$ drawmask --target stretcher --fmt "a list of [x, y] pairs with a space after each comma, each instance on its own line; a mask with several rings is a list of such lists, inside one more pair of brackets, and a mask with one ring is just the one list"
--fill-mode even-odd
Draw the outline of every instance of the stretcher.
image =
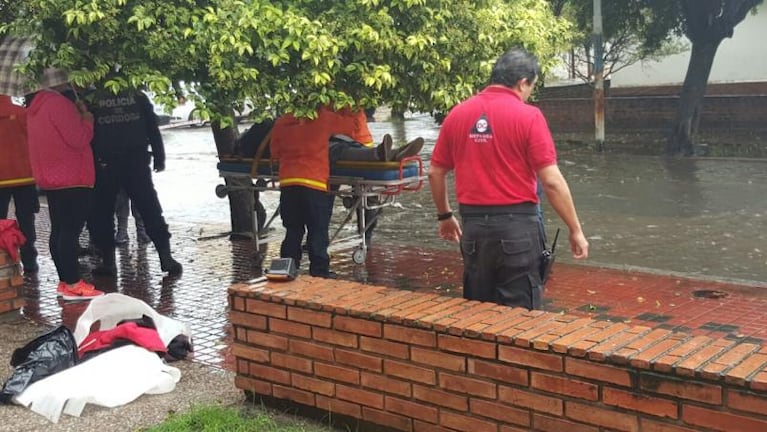
[[[329, 182], [331, 193], [340, 198], [346, 212], [340, 223], [334, 228], [330, 239], [329, 252], [353, 249], [352, 258], [355, 263], [360, 264], [364, 263], [367, 255], [367, 246], [364, 233], [375, 220], [366, 221], [365, 210], [376, 210], [394, 205], [402, 192], [420, 190], [426, 178], [423, 171], [423, 161], [418, 155], [398, 161], [386, 162], [350, 161], [337, 161], [331, 168]], [[254, 159], [242, 158], [222, 158], [217, 165], [220, 177], [250, 177], [252, 185], [251, 190], [261, 192], [279, 190], [279, 162], [268, 159], [260, 159], [254, 164]], [[356, 214], [357, 232], [350, 236], [343, 236], [342, 231]], [[216, 188], [217, 197], [225, 197], [232, 188], [219, 184]], [[268, 219], [264, 227], [265, 232], [279, 213], [278, 207]], [[257, 246], [275, 239], [261, 238], [254, 232]]]

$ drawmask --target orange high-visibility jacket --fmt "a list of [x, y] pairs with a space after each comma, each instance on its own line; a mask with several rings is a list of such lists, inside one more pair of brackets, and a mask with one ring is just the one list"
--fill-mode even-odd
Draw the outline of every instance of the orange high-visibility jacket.
[[0, 95], [0, 154], [4, 155], [0, 159], [0, 188], [35, 184], [29, 160], [27, 141], [27, 131], [26, 110], [22, 107], [13, 104], [9, 96]]

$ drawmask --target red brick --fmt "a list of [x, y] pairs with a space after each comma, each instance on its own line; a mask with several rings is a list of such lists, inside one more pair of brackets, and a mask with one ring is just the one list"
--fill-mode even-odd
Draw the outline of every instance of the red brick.
[[563, 371], [563, 359], [562, 355], [545, 353], [503, 345], [498, 345], [498, 359], [505, 362], [537, 369], [541, 369], [559, 372]]
[[238, 375], [248, 375], [249, 373], [249, 364], [251, 363], [246, 360], [242, 359], [236, 359], [236, 370], [235, 370]]
[[389, 396], [385, 396], [385, 407], [387, 411], [406, 416], [415, 419], [422, 420], [429, 423], [438, 424], [438, 412], [437, 408], [426, 406], [420, 403], [412, 402]]
[[314, 366], [316, 376], [332, 379], [334, 380], [352, 384], [360, 384], [360, 373], [359, 371], [323, 363], [317, 361]]
[[265, 316], [261, 315], [257, 315], [245, 312], [231, 311], [228, 313], [230, 323], [234, 326], [241, 326], [254, 329], [265, 330], [267, 327], [267, 320]]
[[413, 345], [419, 345], [429, 347], [436, 347], [436, 336], [434, 332], [430, 331], [411, 328], [389, 324], [385, 324], [383, 328], [383, 337], [386, 339], [407, 343]]
[[547, 351], [552, 349], [552, 342], [566, 335], [584, 328], [593, 320], [589, 318], [581, 318], [572, 321], [568, 321], [567, 324], [560, 327], [549, 329], [545, 334], [541, 334], [533, 340], [533, 348], [537, 350]]
[[383, 409], [384, 406], [383, 401], [383, 395], [379, 393], [361, 389], [359, 388], [354, 388], [339, 384], [336, 387], [336, 397], [339, 399], [357, 403], [361, 405], [367, 406], [379, 409]]
[[466, 372], [466, 358], [462, 356], [453, 355], [429, 349], [424, 349], [415, 347], [411, 347], [411, 360], [415, 363], [420, 363], [429, 365], [437, 368], [455, 371]]
[[440, 372], [438, 375], [439, 379], [439, 386], [444, 389], [455, 392], [467, 394], [471, 396], [486, 397], [484, 398], [495, 399], [497, 396], [497, 387], [495, 383], [484, 380]]
[[636, 332], [630, 331], [633, 327], [627, 325], [623, 323], [614, 323], [598, 332], [590, 334], [579, 341], [571, 345], [567, 351], [572, 355], [579, 357], [592, 356], [592, 360], [599, 360], [604, 361], [606, 355], [613, 352], [628, 343], [636, 337]]
[[679, 333], [672, 333], [665, 339], [641, 351], [630, 359], [629, 364], [634, 367], [640, 369], [650, 369], [652, 364], [655, 359], [664, 355], [664, 353], [679, 345], [686, 340], [689, 336]]
[[548, 315], [549, 320], [517, 335], [514, 339], [514, 345], [526, 348], [532, 347], [533, 343], [537, 338], [549, 333], [555, 332], [559, 329], [566, 326], [566, 324], [556, 320], [557, 315], [553, 314]]
[[759, 345], [741, 343], [732, 348], [699, 369], [700, 376], [706, 379], [715, 380], [721, 377], [725, 371], [733, 367], [759, 348]]
[[518, 388], [502, 386], [498, 386], [498, 400], [508, 404], [537, 411], [559, 416], [563, 415], [563, 405], [561, 400], [557, 398], [538, 394]]
[[455, 315], [453, 318], [459, 319], [447, 327], [447, 333], [459, 336], [465, 335], [466, 328], [491, 317], [493, 313], [490, 313], [486, 310], [497, 306], [492, 303], [482, 303]]
[[410, 397], [412, 395], [411, 384], [407, 382], [398, 380], [384, 376], [365, 372], [362, 372], [361, 377], [361, 384], [363, 387], [375, 389], [386, 393], [390, 393], [406, 397]]
[[675, 370], [677, 374], [687, 376], [694, 376], [697, 369], [698, 369], [721, 353], [727, 350], [737, 342], [733, 341], [729, 341], [724, 339], [715, 339], [710, 344], [679, 362], [675, 366]]
[[493, 422], [481, 420], [473, 417], [457, 414], [447, 411], [441, 411], [440, 416], [440, 424], [444, 426], [458, 431], [473, 432], [481, 431], [486, 432], [491, 432], [499, 430], [497, 424]]
[[418, 420], [413, 420], [413, 428], [414, 426], [413, 432], [454, 432], [454, 431], [435, 424], [426, 423]]
[[498, 403], [472, 398], [469, 403], [471, 413], [477, 415], [489, 418], [510, 424], [525, 426], [530, 426], [530, 414], [528, 410], [515, 408]]
[[232, 355], [237, 358], [247, 359], [247, 360], [256, 362], [265, 363], [269, 362], [269, 351], [252, 347], [238, 343], [234, 343], [232, 347]]
[[254, 377], [280, 384], [284, 384], [286, 385], [290, 384], [290, 372], [284, 370], [261, 364], [253, 363], [249, 363], [249, 374]]
[[656, 360], [653, 365], [654, 370], [661, 372], [669, 373], [673, 371], [673, 367], [676, 363], [706, 346], [707, 346], [711, 343], [712, 339], [706, 336], [695, 336], [670, 351]]
[[767, 391], [767, 371], [760, 371], [755, 374], [751, 379], [748, 387], [755, 391]]
[[314, 327], [312, 330], [312, 336], [314, 340], [330, 344], [351, 348], [357, 348], [359, 345], [359, 336], [351, 333], [341, 332], [336, 330]]
[[311, 338], [312, 333], [310, 326], [285, 320], [273, 318], [269, 318], [268, 323], [269, 331], [307, 339]]
[[751, 417], [736, 415], [723, 411], [706, 409], [701, 407], [689, 405], [684, 405], [682, 411], [682, 420], [688, 424], [721, 431], [734, 432], [754, 432], [767, 430], [767, 421], [761, 420]]
[[413, 381], [427, 384], [436, 385], [436, 373], [430, 369], [416, 366], [406, 363], [398, 362], [386, 359], [384, 362], [384, 371], [386, 375], [388, 375]]
[[235, 387], [242, 390], [258, 394], [260, 395], [271, 396], [272, 392], [272, 387], [271, 383], [256, 379], [255, 379], [238, 375], [235, 378]]
[[354, 351], [350, 351], [339, 349], [335, 349], [335, 358], [337, 363], [344, 364], [376, 372], [382, 372], [382, 360], [380, 357], [364, 354]]
[[748, 380], [754, 373], [763, 369], [767, 363], [767, 355], [761, 354], [753, 354], [739, 364], [726, 372], [725, 381], [729, 383], [744, 386]]
[[412, 420], [408, 417], [397, 415], [363, 406], [362, 409], [362, 419], [375, 424], [385, 426], [397, 430], [407, 432], [411, 432], [413, 428]]
[[247, 330], [247, 342], [253, 345], [276, 349], [283, 351], [287, 350], [288, 346], [288, 340], [286, 337], [263, 332], [252, 330]]
[[302, 390], [331, 397], [335, 395], [335, 385], [334, 383], [314, 378], [295, 373], [291, 374], [291, 385], [296, 388]]
[[596, 321], [583, 328], [563, 336], [551, 342], [551, 347], [552, 351], [563, 354], [567, 353], [569, 347], [591, 334], [598, 332], [603, 328], [611, 324], [604, 321]]
[[533, 413], [533, 428], [532, 430], [544, 432], [599, 432], [599, 428], [594, 426], [584, 425], [586, 424], [572, 422], [564, 419], [551, 417], [536, 413]]
[[405, 344], [383, 340], [382, 339], [365, 337], [360, 337], [360, 349], [364, 351], [373, 352], [383, 356], [394, 357], [405, 359], [409, 359], [409, 346]]
[[565, 403], [566, 417], [579, 422], [603, 427], [612, 430], [628, 432], [640, 432], [638, 418], [638, 416], [597, 407], [592, 404], [583, 404], [569, 401]]
[[287, 320], [297, 322], [319, 327], [330, 327], [332, 323], [332, 316], [330, 313], [310, 310], [305, 308], [289, 307], [287, 309]]
[[536, 372], [531, 372], [530, 381], [530, 387], [536, 389], [551, 393], [554, 393], [592, 401], [598, 400], [599, 386], [567, 377], [544, 374]]
[[413, 384], [413, 397], [414, 399], [460, 411], [468, 411], [468, 397], [462, 396], [436, 389], [424, 386]]
[[698, 432], [695, 430], [680, 426], [670, 424], [666, 423], [658, 422], [645, 418], [640, 418], [640, 430], [643, 432]]
[[331, 362], [335, 360], [333, 349], [329, 347], [311, 342], [292, 339], [289, 342], [289, 350], [291, 353], [300, 355], [314, 359], [329, 361]]
[[608, 358], [612, 361], [619, 364], [627, 364], [632, 357], [653, 345], [662, 341], [673, 333], [664, 329], [655, 329], [648, 332], [635, 331], [638, 329], [634, 328], [626, 332], [630, 334], [633, 333], [636, 335], [634, 339], [609, 355]]
[[646, 391], [715, 405], [722, 405], [722, 389], [719, 385], [706, 384], [689, 380], [675, 379], [652, 374], [641, 373], [639, 379], [639, 390]]
[[230, 302], [229, 300], [230, 309], [233, 311], [245, 311], [245, 299], [241, 297], [240, 297], [232, 295], [229, 296]]
[[674, 401], [650, 396], [640, 393], [634, 393], [609, 387], [603, 387], [602, 399], [604, 404], [618, 407], [626, 409], [630, 411], [636, 411], [659, 417], [666, 417], [672, 419], [678, 419], [678, 404]]
[[516, 384], [524, 386], [528, 386], [528, 370], [511, 366], [505, 364], [495, 363], [474, 359], [468, 359], [468, 371], [470, 374], [490, 378], [506, 384]]
[[513, 344], [518, 336], [527, 332], [532, 329], [549, 322], [555, 317], [555, 315], [541, 311], [529, 311], [522, 314], [522, 316], [528, 319], [519, 322], [512, 327], [509, 327], [499, 332], [498, 333], [496, 339], [499, 343], [509, 344]]
[[488, 311], [484, 314], [482, 321], [476, 323], [468, 326], [465, 329], [465, 335], [469, 337], [476, 338], [481, 337], [484, 331], [492, 326], [502, 322], [507, 321], [514, 316], [520, 315], [524, 309], [520, 308], [511, 309], [505, 306], [500, 306], [500, 305], [495, 308]]
[[496, 322], [487, 327], [483, 328], [480, 332], [481, 338], [484, 340], [495, 342], [498, 340], [498, 335], [504, 331], [511, 328], [520, 323], [528, 320], [531, 318], [525, 314], [527, 314], [528, 310], [524, 308], [513, 308], [508, 314], [507, 319]]
[[246, 299], [246, 312], [282, 319], [287, 319], [287, 306], [254, 299]]
[[428, 311], [434, 306], [435, 300], [439, 299], [443, 296], [434, 294], [436, 295], [430, 295], [409, 303], [398, 306], [397, 310], [392, 310], [387, 321], [395, 323], [402, 324], [407, 322], [412, 323], [416, 322], [418, 318], [428, 316], [429, 312]]
[[467, 354], [476, 357], [480, 357], [494, 359], [496, 358], [496, 343], [485, 342], [471, 339], [445, 335], [438, 335], [438, 347], [442, 350]]
[[343, 316], [335, 316], [333, 319], [333, 326], [336, 330], [373, 337], [382, 337], [382, 324], [378, 322], [362, 319]]
[[762, 394], [756, 394], [748, 392], [731, 389], [727, 389], [727, 406], [733, 409], [743, 411], [759, 414], [763, 414], [767, 413], [767, 398]]
[[275, 384], [272, 388], [273, 395], [275, 398], [288, 400], [309, 406], [315, 406], [315, 395], [312, 393], [290, 387], [286, 387]]
[[436, 295], [412, 294], [409, 300], [403, 302], [392, 306], [388, 308], [381, 308], [378, 312], [374, 313], [373, 317], [378, 320], [383, 320], [396, 323], [402, 323], [405, 316], [424, 309], [429, 303], [433, 299], [437, 297]]
[[317, 408], [324, 410], [331, 414], [339, 414], [359, 418], [361, 417], [361, 405], [353, 403], [323, 396], [317, 394], [316, 399], [316, 404]]
[[281, 353], [271, 352], [271, 364], [279, 368], [288, 369], [306, 373], [312, 373], [312, 367], [313, 363], [312, 360]]
[[596, 363], [590, 361], [570, 358], [565, 358], [565, 372], [570, 375], [573, 375], [627, 387], [631, 387], [633, 372], [624, 369]]

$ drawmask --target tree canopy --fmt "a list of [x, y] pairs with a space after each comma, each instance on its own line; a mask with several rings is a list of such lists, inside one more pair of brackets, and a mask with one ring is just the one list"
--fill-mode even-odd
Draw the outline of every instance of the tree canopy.
[[486, 83], [493, 61], [508, 48], [521, 45], [539, 56], [545, 69], [551, 66], [569, 38], [569, 24], [553, 16], [545, 0], [62, 0], [27, 0], [0, 32], [34, 36], [38, 45], [26, 70], [38, 74], [46, 64], [66, 68], [78, 84], [97, 83], [113, 88], [144, 85], [159, 95], [160, 101], [170, 104], [181, 89], [179, 83], [188, 85], [183, 91], [198, 99], [214, 115], [226, 115], [231, 108], [247, 103], [263, 117], [291, 111], [300, 116], [312, 115], [318, 104], [350, 105], [365, 108], [387, 103], [395, 107], [428, 112], [445, 111]]

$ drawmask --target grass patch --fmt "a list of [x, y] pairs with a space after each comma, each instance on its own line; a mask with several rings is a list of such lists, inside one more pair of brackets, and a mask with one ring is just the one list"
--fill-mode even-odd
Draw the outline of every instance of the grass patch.
[[281, 414], [273, 414], [267, 411], [254, 408], [244, 410], [238, 407], [213, 406], [198, 406], [189, 412], [171, 416], [163, 423], [145, 430], [149, 432], [250, 432], [254, 431], [263, 432], [328, 432], [333, 430], [316, 424], [312, 424], [304, 420]]

